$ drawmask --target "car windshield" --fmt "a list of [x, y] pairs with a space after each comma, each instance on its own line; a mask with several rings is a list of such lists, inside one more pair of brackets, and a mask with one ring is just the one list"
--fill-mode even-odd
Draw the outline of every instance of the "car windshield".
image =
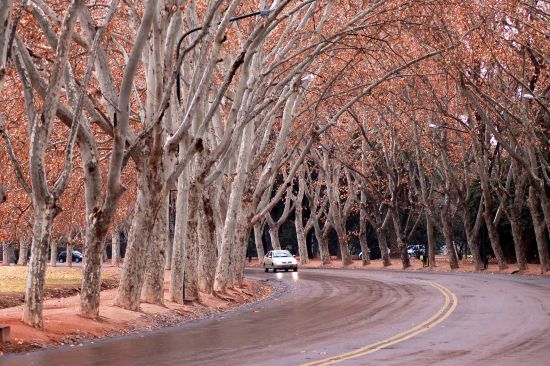
[[288, 252], [273, 252], [273, 257], [279, 258], [280, 257], [291, 257], [291, 254]]

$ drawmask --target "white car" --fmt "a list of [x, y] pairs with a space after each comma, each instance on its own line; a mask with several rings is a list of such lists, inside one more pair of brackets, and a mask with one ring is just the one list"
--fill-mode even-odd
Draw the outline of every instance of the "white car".
[[289, 251], [285, 250], [272, 250], [267, 253], [264, 258], [264, 268], [267, 273], [271, 268], [275, 272], [279, 269], [284, 269], [286, 272], [290, 269], [297, 273], [298, 267], [297, 261], [294, 257]]

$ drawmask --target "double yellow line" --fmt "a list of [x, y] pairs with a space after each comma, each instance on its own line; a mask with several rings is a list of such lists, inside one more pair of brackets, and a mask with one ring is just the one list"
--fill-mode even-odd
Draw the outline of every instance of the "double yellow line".
[[456, 295], [448, 289], [443, 286], [431, 281], [421, 281], [437, 289], [444, 297], [444, 304], [432, 317], [420, 324], [408, 330], [381, 341], [367, 345], [353, 351], [324, 359], [303, 364], [300, 366], [320, 366], [329, 365], [364, 356], [409, 339], [432, 328], [445, 320], [453, 313], [457, 306], [458, 302]]

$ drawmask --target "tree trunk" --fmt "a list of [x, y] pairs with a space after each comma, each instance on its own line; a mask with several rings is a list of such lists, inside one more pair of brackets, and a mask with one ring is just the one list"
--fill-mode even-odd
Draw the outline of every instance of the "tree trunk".
[[308, 252], [307, 247], [306, 236], [303, 223], [303, 219], [301, 202], [296, 204], [295, 211], [295, 227], [297, 236], [298, 248], [300, 260], [300, 264], [306, 264], [308, 261]]
[[[247, 218], [243, 211], [246, 211], [241, 207], [241, 211], [238, 217], [239, 218], [236, 233], [235, 240], [236, 256], [233, 262], [234, 266], [233, 275], [233, 285], [236, 287], [242, 288], [244, 273], [246, 252], [248, 245], [248, 241], [250, 234], [250, 230]], [[243, 204], [244, 207], [246, 204]]]
[[46, 205], [35, 202], [35, 213], [33, 229], [33, 239], [31, 249], [31, 256], [28, 268], [28, 273], [22, 322], [37, 328], [43, 328], [43, 320], [42, 316], [43, 308], [43, 293], [45, 281], [47, 257], [52, 223], [59, 210], [55, 205]]
[[319, 250], [321, 258], [321, 262], [323, 265], [327, 265], [331, 263], [331, 257], [329, 249], [328, 240], [328, 235], [329, 231], [327, 230], [321, 235], [321, 239], [319, 242]]
[[198, 282], [199, 290], [204, 293], [211, 294], [213, 293], [217, 257], [216, 254], [217, 245], [216, 232], [216, 225], [214, 219], [214, 213], [212, 208], [212, 204], [208, 195], [204, 195], [202, 200], [200, 210], [199, 233], [199, 260], [198, 267], [199, 275]]
[[471, 221], [467, 206], [462, 208], [462, 214], [466, 236], [467, 242], [471, 251], [474, 265], [476, 270], [480, 271], [484, 269], [484, 265], [480, 250], [479, 238], [480, 232], [479, 227], [476, 228], [471, 222]]
[[[331, 263], [330, 253], [329, 252], [327, 236], [324, 234], [323, 230], [321, 230], [317, 216], [314, 219], [314, 230], [318, 245], [319, 252], [322, 265], [327, 265]], [[327, 225], [327, 223], [324, 224]], [[327, 231], [329, 230], [324, 230]]]
[[167, 228], [168, 230], [167, 221], [167, 198], [163, 199], [154, 225], [151, 239], [147, 247], [147, 255], [144, 282], [141, 293], [141, 301], [147, 303], [162, 305], [164, 304], [164, 275], [165, 257], [164, 250], [168, 237]]
[[545, 231], [544, 222], [538, 206], [538, 200], [535, 188], [531, 185], [529, 189], [529, 195], [528, 200], [536, 238], [538, 253], [541, 269], [541, 273], [547, 273], [550, 269], [550, 257], [547, 238]]
[[19, 253], [19, 258], [17, 264], [23, 266], [27, 264], [28, 249], [28, 245], [26, 241], [21, 239]]
[[166, 216], [167, 214], [167, 225], [166, 229], [167, 233], [167, 239], [166, 237], [164, 252], [165, 250], [165, 262], [164, 269], [169, 271], [170, 269], [171, 271], [172, 256], [174, 237], [173, 228], [171, 222], [171, 216], [170, 218], [172, 212], [170, 208], [173, 204], [172, 196], [170, 193], [168, 204], [166, 209], [167, 211]]
[[198, 279], [198, 262], [199, 258], [198, 237], [199, 195], [203, 188], [196, 183], [192, 182], [190, 186], [189, 192], [188, 215], [187, 220], [188, 222], [187, 235], [184, 248], [184, 257], [185, 259], [184, 270], [185, 298], [189, 300], [199, 300]]
[[80, 315], [84, 317], [95, 318], [99, 317], [100, 292], [101, 286], [101, 261], [103, 253], [104, 239], [108, 231], [109, 225], [107, 215], [99, 215], [90, 221], [92, 225], [86, 231], [86, 244], [83, 265], [83, 273], [82, 288], [80, 296]]
[[338, 239], [341, 257], [342, 264], [345, 266], [350, 265], [352, 264], [352, 260], [349, 248], [347, 234], [342, 234], [344, 235], [338, 235]]
[[524, 248], [522, 236], [520, 218], [520, 214], [519, 210], [513, 203], [508, 209], [508, 215], [511, 227], [517, 264], [520, 271], [523, 271], [527, 269], [527, 261]]
[[279, 226], [269, 226], [269, 233], [271, 241], [271, 245], [273, 250], [281, 250], [281, 246], [279, 238]]
[[112, 257], [111, 262], [112, 266], [119, 267], [121, 263], [120, 240], [120, 233], [118, 229], [119, 228], [113, 228], [111, 249], [112, 255]]
[[[362, 265], [365, 266], [370, 264], [370, 250], [368, 246], [367, 237], [367, 213], [365, 209], [361, 207], [360, 212], [360, 223], [359, 237], [360, 245], [362, 253]], [[361, 194], [364, 195], [364, 193]]]
[[495, 224], [493, 223], [493, 219], [491, 211], [490, 212], [491, 205], [488, 206], [486, 202], [490, 200], [490, 197], [486, 197], [485, 201], [484, 220], [487, 228], [488, 234], [492, 248], [496, 258], [499, 265], [500, 270], [506, 269], [508, 266], [506, 263], [502, 249]]
[[67, 241], [66, 250], [66, 266], [70, 268], [72, 267], [72, 259], [73, 247], [72, 243], [68, 242]]
[[381, 227], [376, 230], [376, 232], [380, 250], [383, 262], [383, 266], [386, 267], [391, 265], [392, 264], [390, 258], [385, 231], [382, 227]]
[[[128, 245], [125, 258], [124, 269], [115, 301], [115, 305], [128, 310], [139, 311], [140, 296], [144, 280], [144, 276], [147, 253], [147, 246], [151, 244], [153, 237], [152, 232], [157, 215], [159, 211], [159, 201], [158, 192], [154, 192], [155, 187], [144, 175], [149, 174], [151, 172], [140, 171], [138, 174], [138, 192], [134, 217], [128, 239]], [[142, 167], [143, 170], [149, 170], [154, 171], [153, 167], [146, 168]]]
[[338, 224], [337, 226], [338, 230], [337, 228], [338, 241], [341, 257], [342, 264], [345, 266], [352, 264], [352, 260], [349, 248], [347, 234], [345, 228], [341, 224], [338, 228]]
[[456, 250], [452, 236], [452, 231], [450, 223], [450, 216], [448, 204], [444, 202], [441, 212], [441, 217], [442, 229], [449, 258], [449, 264], [451, 269], [457, 269], [459, 268], [457, 255]]
[[538, 193], [538, 195], [542, 209], [544, 222], [546, 223], [546, 227], [548, 235], [550, 235], [550, 200], [547, 195], [545, 190], [546, 186], [545, 187], [541, 189]]
[[84, 245], [82, 249], [83, 255], [83, 266], [82, 281], [80, 299], [80, 315], [84, 317], [95, 318], [99, 317], [99, 310], [101, 283], [101, 257], [103, 249], [105, 237], [108, 231], [110, 222], [114, 213], [114, 207], [118, 198], [122, 192], [114, 197], [109, 202], [105, 202], [102, 193], [102, 182], [99, 161], [98, 152], [95, 145], [90, 145], [80, 142], [79, 147], [81, 154], [85, 179], [86, 217], [86, 228]]
[[397, 208], [393, 207], [389, 210], [391, 210], [392, 221], [394, 226], [398, 250], [400, 254], [403, 269], [410, 267], [410, 260], [408, 255], [406, 239], [403, 237], [399, 215]]
[[430, 214], [426, 212], [425, 214], [426, 222], [426, 227], [428, 243], [428, 259], [429, 267], [433, 269], [436, 267], [435, 254], [436, 248], [436, 244], [434, 236], [434, 229], [433, 220]]
[[10, 262], [10, 245], [8, 242], [4, 242], [2, 245], [3, 252], [2, 261], [3, 266], [9, 266]]
[[261, 222], [257, 222], [254, 226], [254, 236], [258, 259], [259, 263], [263, 263], [263, 259], [265, 255], [263, 246], [262, 235], [262, 230], [263, 226]]
[[57, 263], [57, 241], [55, 240], [51, 240], [50, 243], [50, 266], [55, 267], [56, 267]]
[[148, 248], [154, 240], [154, 227], [166, 197], [161, 197], [164, 173], [161, 159], [162, 155], [157, 151], [161, 139], [157, 133], [151, 144], [151, 151], [144, 155], [148, 158], [143, 160], [138, 170], [136, 207], [133, 220], [128, 239], [128, 246], [125, 257], [124, 268], [115, 301], [115, 305], [129, 310], [138, 311], [141, 293], [145, 277], [145, 268]]
[[222, 235], [222, 242], [216, 267], [215, 290], [223, 292], [230, 286], [231, 256], [231, 248], [235, 242], [235, 232], [237, 217], [243, 196], [253, 139], [254, 125], [249, 123], [245, 128], [239, 150], [236, 168], [237, 175], [231, 186], [231, 190]]
[[183, 258], [187, 227], [188, 201], [189, 186], [187, 173], [185, 170], [178, 180], [178, 188], [176, 202], [176, 213], [172, 256], [171, 273], [169, 295], [171, 301], [182, 304], [184, 296], [184, 262]]

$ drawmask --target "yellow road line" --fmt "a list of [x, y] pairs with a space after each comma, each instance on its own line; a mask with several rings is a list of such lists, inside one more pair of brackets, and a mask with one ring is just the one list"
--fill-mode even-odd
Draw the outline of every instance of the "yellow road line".
[[435, 288], [443, 294], [444, 298], [444, 304], [432, 317], [420, 324], [408, 330], [381, 341], [376, 342], [362, 347], [353, 351], [324, 359], [303, 364], [300, 366], [325, 366], [370, 354], [395, 344], [402, 342], [428, 330], [447, 319], [457, 307], [458, 303], [456, 295], [443, 286], [431, 281], [421, 281]]

